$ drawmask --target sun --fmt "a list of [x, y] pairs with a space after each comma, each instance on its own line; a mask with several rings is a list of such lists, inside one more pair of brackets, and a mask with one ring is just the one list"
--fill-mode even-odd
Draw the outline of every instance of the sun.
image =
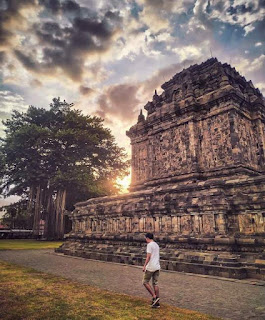
[[131, 181], [131, 174], [128, 175], [121, 179], [119, 178], [117, 178], [116, 183], [120, 188], [120, 193], [128, 193], [129, 191], [128, 189], [130, 185]]

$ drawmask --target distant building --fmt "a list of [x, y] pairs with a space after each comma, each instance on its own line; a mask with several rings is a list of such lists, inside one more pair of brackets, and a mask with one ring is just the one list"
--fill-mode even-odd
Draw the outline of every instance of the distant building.
[[6, 209], [5, 208], [1, 208], [0, 206], [0, 222], [6, 212]]

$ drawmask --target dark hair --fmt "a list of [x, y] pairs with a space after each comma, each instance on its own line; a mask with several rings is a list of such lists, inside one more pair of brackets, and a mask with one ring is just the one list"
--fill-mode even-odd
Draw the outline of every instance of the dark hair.
[[153, 239], [154, 237], [152, 233], [146, 233], [145, 236], [146, 238]]

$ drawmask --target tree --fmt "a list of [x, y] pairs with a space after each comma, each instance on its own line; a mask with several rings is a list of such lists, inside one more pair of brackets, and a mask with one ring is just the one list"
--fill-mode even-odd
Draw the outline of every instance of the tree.
[[84, 115], [78, 110], [72, 109], [73, 105], [55, 98], [51, 104], [49, 110], [30, 106], [25, 114], [14, 110], [10, 120], [4, 121], [6, 137], [1, 141], [0, 154], [3, 163], [0, 168], [1, 176], [1, 190], [7, 195], [17, 194], [21, 196], [27, 200], [27, 210], [29, 214], [34, 213], [33, 231], [36, 236], [39, 232], [39, 222], [42, 217], [45, 221], [45, 237], [57, 239], [63, 237], [64, 208], [71, 210], [75, 202], [98, 196], [105, 195], [117, 192], [114, 182], [117, 178], [127, 174], [128, 164], [124, 150], [117, 145], [109, 129], [103, 127], [103, 119]]
[[1, 220], [3, 224], [8, 226], [9, 228], [16, 229], [31, 229], [32, 227], [33, 220], [33, 216], [28, 213], [27, 210], [27, 204], [25, 200], [21, 200], [17, 202], [3, 207], [2, 208], [6, 211], [4, 215]]

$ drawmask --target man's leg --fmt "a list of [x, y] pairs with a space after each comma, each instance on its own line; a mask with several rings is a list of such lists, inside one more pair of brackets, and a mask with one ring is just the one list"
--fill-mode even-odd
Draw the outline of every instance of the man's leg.
[[155, 293], [149, 283], [150, 280], [152, 276], [152, 273], [148, 271], [147, 270], [144, 274], [143, 280], [143, 284], [152, 297], [154, 298], [156, 297]]
[[156, 298], [157, 297], [159, 297], [159, 286], [158, 285], [154, 285], [154, 290]]
[[152, 276], [152, 283], [156, 297], [159, 297], [159, 293], [158, 280], [160, 272], [159, 270], [158, 270], [154, 272]]
[[153, 273], [152, 280], [152, 282], [156, 298], [155, 296], [155, 299], [153, 301], [152, 307], [156, 307], [158, 308], [160, 307], [159, 300], [160, 300], [159, 295], [158, 279], [159, 277], [159, 270], [157, 270], [157, 271]]
[[144, 285], [147, 290], [154, 299], [156, 296], [156, 295], [153, 290], [149, 283], [144, 283]]

